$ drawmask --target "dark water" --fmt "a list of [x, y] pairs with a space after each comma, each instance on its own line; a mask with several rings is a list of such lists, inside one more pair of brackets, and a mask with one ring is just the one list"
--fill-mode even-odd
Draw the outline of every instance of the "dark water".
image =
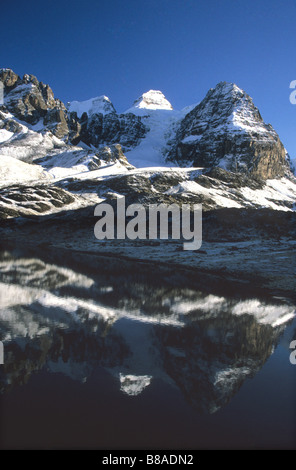
[[1, 416], [0, 441], [1, 448], [54, 448], [147, 449], [296, 448], [296, 366], [290, 363], [290, 342], [296, 338], [296, 323], [293, 315], [295, 308], [289, 301], [246, 292], [225, 284], [219, 289], [207, 281], [207, 286], [192, 276], [148, 266], [86, 255], [67, 255], [63, 252], [40, 253], [11, 248], [0, 252], [0, 339], [4, 344], [4, 365], [0, 365]]

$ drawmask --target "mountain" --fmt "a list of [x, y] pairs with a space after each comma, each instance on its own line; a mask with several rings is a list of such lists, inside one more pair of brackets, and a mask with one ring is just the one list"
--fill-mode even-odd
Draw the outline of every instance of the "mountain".
[[171, 103], [167, 100], [161, 91], [157, 90], [151, 90], [141, 95], [134, 103], [132, 108], [126, 112], [134, 112], [139, 109], [152, 110], [156, 110], [160, 109], [165, 110], [173, 110]]
[[[165, 154], [168, 161], [173, 161], [183, 166], [188, 164], [196, 166], [211, 167], [219, 166], [232, 171], [246, 171], [265, 179], [283, 176], [289, 169], [289, 164], [284, 147], [272, 126], [264, 123], [259, 111], [255, 106], [251, 98], [234, 84], [222, 82], [208, 92], [204, 100], [190, 111], [190, 107], [184, 112], [174, 112], [172, 106], [160, 90], [151, 90], [139, 97], [128, 111], [122, 114], [117, 114], [111, 101], [104, 95], [83, 102], [73, 101], [65, 105], [55, 97], [50, 87], [40, 82], [32, 75], [25, 74], [22, 79], [10, 69], [0, 69], [0, 79], [4, 85], [5, 108], [13, 117], [35, 127], [38, 133], [49, 131], [56, 137], [62, 139], [65, 143], [77, 145], [81, 142], [89, 146], [99, 147], [112, 144], [120, 144], [126, 152], [140, 145], [152, 127], [162, 130], [154, 142], [161, 154], [162, 161]], [[19, 125], [15, 122], [6, 122], [2, 129], [17, 132]], [[153, 123], [149, 122], [148, 118], [154, 116]], [[159, 117], [155, 123], [155, 116]], [[166, 122], [166, 126], [161, 125]]]
[[271, 125], [265, 123], [249, 95], [232, 83], [221, 82], [215, 88], [210, 90], [202, 102], [186, 115], [179, 125], [168, 156], [170, 160], [178, 162], [181, 166], [188, 165], [199, 166], [211, 168], [218, 166], [227, 170], [238, 172], [246, 172], [251, 175], [258, 176], [264, 179], [281, 177], [289, 172], [289, 163], [287, 153], [278, 135]]
[[53, 92], [49, 86], [39, 82], [35, 76], [31, 75], [25, 74], [22, 79], [10, 69], [0, 69], [0, 79], [4, 86], [4, 96], [5, 108], [16, 118], [29, 124], [34, 125], [39, 124], [38, 128], [44, 127], [58, 137], [65, 137], [69, 132], [69, 126], [67, 120], [67, 113], [65, 105], [59, 100], [54, 98]]
[[[1, 129], [19, 131], [20, 129], [15, 119], [28, 126], [31, 130], [43, 135], [47, 132], [69, 144], [75, 145], [82, 141], [85, 145], [99, 147], [111, 144], [121, 144], [126, 147], [136, 146], [140, 138], [144, 137], [146, 130], [139, 117], [129, 114], [118, 115], [109, 99], [103, 96], [82, 102], [73, 101], [66, 106], [59, 100], [54, 98], [53, 92], [49, 86], [39, 82], [35, 76], [25, 74], [22, 79], [10, 69], [0, 69], [0, 79], [4, 86], [4, 105], [0, 109], [7, 115], [0, 118], [5, 122], [1, 125]], [[14, 155], [18, 158], [18, 152]]]
[[[7, 140], [12, 136], [6, 132], [18, 133], [22, 124], [44, 136], [48, 132], [70, 145], [85, 145], [98, 148], [112, 144], [120, 144], [125, 152], [131, 152], [130, 157], [138, 167], [155, 163], [164, 165], [173, 162], [181, 166], [195, 166], [209, 168], [217, 167], [236, 172], [244, 172], [264, 179], [281, 177], [289, 173], [289, 157], [278, 135], [271, 125], [265, 123], [249, 95], [232, 83], [221, 82], [215, 88], [210, 90], [202, 102], [195, 106], [176, 112], [160, 90], [151, 90], [141, 95], [125, 113], [118, 114], [109, 98], [103, 95], [82, 102], [72, 101], [65, 106], [60, 100], [56, 99], [50, 87], [40, 82], [32, 75], [25, 75], [22, 79], [10, 69], [0, 69], [0, 79], [4, 85], [5, 105], [1, 110], [11, 115], [2, 116], [1, 137]], [[17, 149], [14, 156], [19, 158]]]
[[82, 102], [72, 101], [65, 106], [59, 99], [55, 98], [52, 89], [32, 75], [25, 74], [22, 78], [9, 69], [0, 69], [0, 80], [4, 86], [4, 103], [0, 108], [0, 217], [28, 216], [55, 213], [66, 208], [78, 209], [120, 195], [128, 197], [131, 203], [142, 202], [146, 204], [159, 202], [176, 203], [202, 203], [204, 211], [222, 208], [267, 208], [288, 211], [294, 211], [296, 196], [296, 184], [290, 168], [289, 158], [279, 137], [271, 125], [265, 123], [250, 97], [234, 84], [222, 82], [209, 91], [202, 102], [176, 111], [160, 90], [151, 90], [141, 95], [126, 112], [118, 114], [109, 98], [103, 95]]

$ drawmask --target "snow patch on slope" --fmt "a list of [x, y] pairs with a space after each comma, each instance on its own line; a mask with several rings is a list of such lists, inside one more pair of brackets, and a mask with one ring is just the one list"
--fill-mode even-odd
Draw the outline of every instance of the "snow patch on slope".
[[179, 194], [186, 195], [190, 196], [191, 194], [198, 195], [203, 195], [215, 201], [216, 204], [220, 207], [226, 207], [230, 208], [233, 207], [238, 208], [243, 207], [230, 197], [227, 193], [228, 192], [219, 189], [207, 188], [201, 185], [194, 181], [185, 181], [171, 188], [164, 193], [170, 195]]
[[142, 139], [139, 145], [133, 149], [125, 152], [125, 154], [129, 162], [134, 166], [138, 168], [153, 167], [168, 167], [172, 166], [172, 162], [166, 162], [165, 158], [167, 142], [172, 134], [174, 127], [185, 115], [182, 111], [178, 111], [161, 109], [157, 109], [149, 111], [145, 108], [139, 109], [133, 108], [128, 112], [132, 112], [137, 115], [143, 116], [142, 118], [145, 125], [149, 130], [144, 139]]
[[38, 165], [31, 164], [23, 162], [12, 157], [8, 156], [0, 155], [0, 186], [2, 185], [6, 186], [10, 184], [29, 182], [36, 181], [47, 181], [51, 179], [51, 176], [46, 172]]
[[13, 132], [8, 131], [5, 129], [0, 129], [0, 143], [6, 142], [8, 140], [13, 136]]
[[238, 189], [234, 191], [223, 186], [219, 187], [209, 188], [203, 186], [194, 181], [184, 181], [169, 189], [164, 193], [169, 195], [180, 194], [190, 197], [190, 195], [201, 195], [213, 201], [218, 207], [239, 208], [256, 206], [286, 211], [291, 210], [286, 204], [288, 203], [291, 207], [295, 207], [296, 195], [296, 183], [285, 178], [280, 179], [274, 179], [266, 180], [266, 186], [262, 189], [252, 189], [246, 186]]

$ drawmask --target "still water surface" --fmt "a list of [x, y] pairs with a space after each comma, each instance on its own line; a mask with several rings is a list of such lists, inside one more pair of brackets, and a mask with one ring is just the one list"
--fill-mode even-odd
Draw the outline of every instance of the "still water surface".
[[295, 398], [296, 368], [289, 361], [291, 340], [296, 338], [295, 308], [289, 301], [241, 292], [225, 285], [225, 296], [210, 289], [200, 289], [200, 283], [147, 266], [135, 268], [126, 263], [80, 255], [67, 256], [63, 253], [39, 253], [10, 248], [0, 252], [0, 339], [4, 344], [4, 365], [0, 365], [0, 447], [7, 448], [188, 449], [249, 448], [296, 448], [296, 402]]

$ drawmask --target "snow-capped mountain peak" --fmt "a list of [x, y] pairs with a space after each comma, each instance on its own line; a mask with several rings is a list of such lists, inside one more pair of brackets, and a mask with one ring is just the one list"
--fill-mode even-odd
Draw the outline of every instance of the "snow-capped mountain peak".
[[169, 101], [167, 100], [162, 92], [158, 90], [149, 90], [148, 92], [144, 93], [134, 102], [133, 107], [134, 108], [140, 109], [159, 110], [173, 110], [173, 108]]
[[233, 83], [219, 82], [215, 88], [211, 88], [201, 103], [184, 117], [176, 131], [176, 136], [168, 155], [168, 159], [184, 164], [191, 164], [198, 167], [213, 167], [218, 166], [230, 171], [248, 172], [254, 176], [265, 179], [284, 176], [289, 173], [289, 161], [287, 164], [286, 153], [284, 147], [272, 126], [264, 122], [258, 109], [254, 104], [252, 99], [248, 94]]
[[217, 94], [226, 94], [237, 95], [235, 94], [242, 95], [246, 93], [234, 83], [222, 81], [218, 83], [215, 88], [211, 88], [210, 92], [211, 91], [213, 91]]
[[89, 116], [95, 114], [102, 114], [104, 115], [116, 112], [114, 107], [110, 99], [106, 96], [102, 95], [85, 101], [73, 101], [68, 103], [67, 106], [69, 112], [76, 112], [79, 119], [85, 111]]

